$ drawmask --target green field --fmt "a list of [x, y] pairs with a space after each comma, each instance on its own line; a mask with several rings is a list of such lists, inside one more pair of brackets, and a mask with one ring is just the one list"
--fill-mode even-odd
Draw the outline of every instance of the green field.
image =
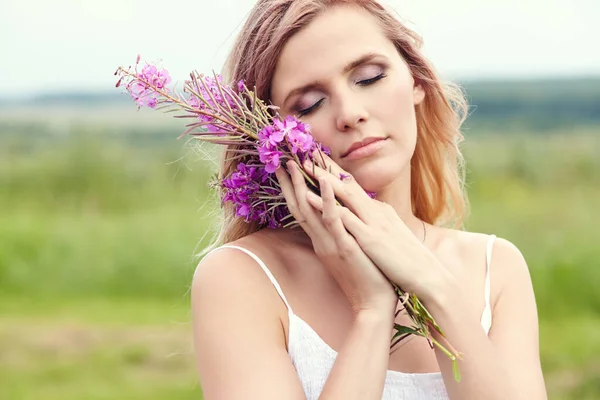
[[[50, 113], [39, 123], [29, 123], [30, 113], [0, 114], [0, 386], [0, 399], [201, 399], [193, 362], [187, 289], [197, 260], [193, 257], [207, 241], [216, 205], [205, 187], [212, 170], [176, 138], [172, 125], [148, 125], [134, 130], [135, 122], [104, 121], [100, 116], [91, 124], [89, 116], [73, 123], [75, 113], [63, 120]], [[513, 241], [525, 254], [533, 277], [541, 320], [541, 350], [545, 376], [551, 399], [600, 399], [600, 247], [596, 239], [600, 229], [600, 128], [586, 128], [579, 131], [538, 134], [534, 132], [468, 132], [464, 149], [468, 162], [468, 184], [472, 212], [466, 228], [495, 234]]]

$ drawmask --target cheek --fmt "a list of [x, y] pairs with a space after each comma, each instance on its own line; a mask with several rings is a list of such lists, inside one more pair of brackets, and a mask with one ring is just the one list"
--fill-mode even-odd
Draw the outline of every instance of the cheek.
[[330, 123], [331, 116], [326, 116], [324, 111], [318, 112], [318, 116], [314, 116], [311, 118], [303, 120], [310, 125], [311, 129], [311, 133], [317, 142], [321, 143], [326, 146], [330, 148], [334, 147], [334, 141], [335, 133], [331, 131], [331, 121]]
[[415, 108], [413, 100], [413, 88], [409, 82], [397, 81], [384, 92], [378, 102], [379, 106], [376, 111], [389, 133], [404, 140], [411, 138], [416, 135], [416, 123]]
[[392, 85], [390, 85], [389, 90], [388, 89], [383, 97], [382, 95], [381, 109], [387, 117], [397, 120], [404, 119], [414, 113], [413, 94], [413, 89], [407, 82], [397, 81]]

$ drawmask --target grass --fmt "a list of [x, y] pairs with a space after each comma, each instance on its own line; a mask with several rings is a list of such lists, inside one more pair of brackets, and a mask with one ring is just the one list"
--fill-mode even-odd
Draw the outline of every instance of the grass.
[[195, 378], [189, 326], [157, 326], [137, 325], [134, 320], [119, 326], [92, 325], [80, 322], [66, 322], [60, 319], [54, 322], [41, 323], [33, 320], [3, 321], [0, 330], [0, 351], [3, 361], [0, 365], [0, 375], [3, 383], [0, 393], [6, 399], [162, 399], [168, 398], [189, 399], [201, 397], [201, 391]]
[[[109, 128], [77, 129], [62, 137], [56, 131], [25, 140], [9, 132], [0, 146], [0, 355], [0, 399], [201, 399], [193, 364], [188, 309], [188, 287], [196, 262], [194, 254], [206, 243], [215, 204], [205, 187], [211, 173], [192, 157], [183, 157], [180, 143], [171, 144], [159, 136], [176, 136], [156, 126], [156, 132], [146, 137], [119, 126]], [[567, 135], [481, 135], [468, 139], [465, 147], [472, 214], [466, 227], [471, 230], [493, 233], [513, 241], [525, 255], [532, 274], [540, 315], [541, 356], [551, 399], [600, 399], [600, 338], [600, 293], [596, 288], [600, 278], [600, 249], [594, 240], [600, 221], [597, 205], [600, 201], [600, 134], [591, 132]], [[0, 125], [15, 132], [19, 124], [9, 125], [0, 118]], [[121, 134], [126, 140], [114, 139]]]

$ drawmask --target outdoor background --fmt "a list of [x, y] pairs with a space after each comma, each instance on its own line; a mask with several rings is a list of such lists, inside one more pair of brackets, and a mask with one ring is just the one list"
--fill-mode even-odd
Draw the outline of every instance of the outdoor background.
[[[114, 69], [133, 62], [139, 52], [149, 61], [163, 58], [163, 64], [180, 83], [191, 69], [219, 70], [233, 35], [254, 1], [183, 1], [169, 6], [153, 1], [94, 2], [59, 0], [52, 2], [6, 0], [0, 3], [0, 310], [0, 399], [78, 400], [83, 399], [202, 399], [193, 362], [188, 289], [197, 260], [194, 256], [207, 243], [217, 204], [205, 185], [215, 168], [205, 155], [192, 152], [185, 140], [175, 140], [183, 130], [179, 122], [157, 111], [140, 110], [114, 87]], [[470, 100], [472, 113], [464, 129], [471, 213], [466, 229], [500, 235], [518, 245], [529, 263], [539, 308], [542, 362], [550, 399], [588, 400], [600, 398], [600, 197], [600, 56], [592, 39], [600, 37], [598, 3], [592, 0], [478, 2], [466, 0], [392, 3], [426, 37], [425, 51], [446, 78], [461, 82]]]

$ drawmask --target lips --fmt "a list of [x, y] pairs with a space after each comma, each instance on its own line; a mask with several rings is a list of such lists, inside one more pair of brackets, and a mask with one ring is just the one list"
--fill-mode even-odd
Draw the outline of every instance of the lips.
[[366, 146], [372, 143], [387, 139], [384, 137], [370, 137], [366, 138], [361, 141], [355, 142], [343, 153], [341, 157], [344, 158], [346, 157], [354, 151], [361, 148]]

